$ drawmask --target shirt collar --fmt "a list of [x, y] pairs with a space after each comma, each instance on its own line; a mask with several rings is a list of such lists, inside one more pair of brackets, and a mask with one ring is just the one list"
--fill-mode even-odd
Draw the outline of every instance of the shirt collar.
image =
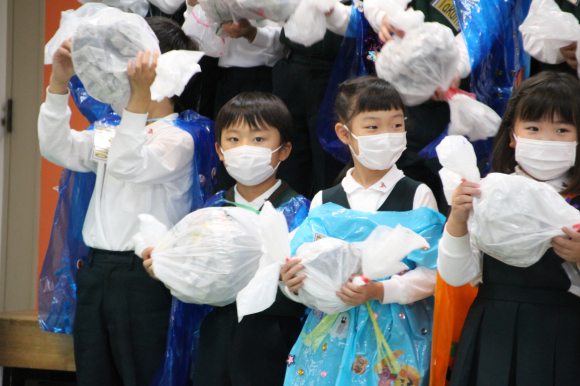
[[240, 195], [237, 189], [237, 183], [234, 188], [235, 190], [235, 201], [236, 203], [245, 205], [257, 210], [259, 210], [270, 196], [281, 186], [282, 181], [278, 179], [278, 182], [271, 188], [251, 202], [249, 202]]
[[[568, 172], [563, 175], [555, 179], [547, 181], [543, 181], [553, 187], [557, 192], [563, 191], [570, 181], [571, 177], [570, 172]], [[514, 174], [516, 175], [523, 176], [528, 178], [532, 178], [521, 169], [520, 166], [516, 166]]]
[[[393, 165], [389, 172], [384, 175], [381, 179], [367, 189], [366, 190], [373, 190], [377, 191], [381, 193], [387, 193], [391, 191], [395, 185], [400, 179], [404, 177], [404, 173], [397, 168], [396, 165]], [[350, 194], [360, 189], [365, 190], [364, 187], [357, 182], [355, 180], [352, 175], [354, 168], [350, 168], [341, 183], [344, 189], [346, 194]]]
[[156, 130], [170, 125], [170, 124], [171, 123], [167, 121], [173, 121], [177, 119], [179, 115], [180, 114], [174, 113], [158, 120], [154, 121], [150, 124], [146, 126], [146, 130], [151, 133]]

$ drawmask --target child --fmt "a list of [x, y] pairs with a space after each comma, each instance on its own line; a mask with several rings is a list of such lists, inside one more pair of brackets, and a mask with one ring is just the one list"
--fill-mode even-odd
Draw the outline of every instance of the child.
[[[117, 132], [110, 145], [107, 162], [96, 162], [92, 156], [95, 151], [96, 130], [79, 132], [70, 129], [69, 123], [71, 112], [68, 106], [68, 82], [74, 74], [70, 40], [63, 43], [55, 54], [46, 101], [41, 107], [38, 126], [41, 154], [50, 161], [77, 172], [96, 172], [96, 184], [83, 227], [84, 243], [91, 248], [86, 264], [77, 271], [77, 306], [74, 327], [74, 343], [78, 385], [149, 385], [164, 353], [171, 301], [169, 290], [149, 277], [134, 254], [133, 236], [139, 231], [139, 214], [146, 213], [153, 215], [169, 227], [176, 223], [191, 210], [192, 200], [190, 189], [192, 184], [194, 143], [192, 136], [171, 123], [177, 116], [174, 112], [174, 100], [166, 98], [160, 102], [151, 101], [150, 87], [154, 80], [158, 52], [138, 53], [134, 68], [130, 61], [127, 71], [131, 85], [131, 97], [119, 126], [107, 130]], [[150, 25], [159, 38], [162, 52], [178, 49], [194, 49], [194, 45], [176, 24], [166, 19], [149, 19]], [[162, 119], [148, 125], [148, 119]], [[152, 54], [154, 59], [150, 68], [149, 61]]]
[[[406, 147], [405, 117], [406, 109], [398, 92], [386, 81], [369, 75], [348, 81], [341, 85], [336, 102], [337, 117], [336, 132], [342, 142], [350, 147], [354, 168], [349, 168], [340, 184], [330, 189], [319, 192], [314, 198], [310, 209], [326, 203], [334, 203], [349, 209], [367, 212], [385, 211], [402, 212], [425, 207], [437, 210], [435, 199], [429, 188], [404, 176], [395, 164]], [[371, 328], [369, 324], [362, 324], [353, 313], [340, 314], [339, 319], [356, 326], [346, 326], [341, 331], [349, 331], [347, 336], [331, 328], [330, 336], [337, 339], [312, 352], [297, 344], [291, 352], [292, 363], [299, 364], [288, 368], [285, 385], [348, 385], [360, 382], [367, 384], [376, 384], [384, 378], [394, 382], [397, 378], [397, 374], [385, 374], [386, 369], [370, 362], [376, 354], [377, 340], [372, 337], [373, 342], [364, 342], [356, 339]], [[436, 257], [433, 252], [431, 257], [419, 262], [409, 262], [411, 270], [404, 274], [393, 276], [388, 280], [377, 282], [371, 281], [365, 286], [357, 286], [350, 282], [345, 284], [337, 294], [347, 305], [358, 306], [375, 299], [384, 305], [372, 305], [381, 317], [379, 324], [386, 328], [381, 332], [386, 336], [402, 336], [407, 344], [415, 339], [417, 346], [430, 347], [430, 328], [423, 333], [420, 328], [416, 333], [419, 337], [408, 336], [410, 318], [416, 323], [420, 319], [430, 323], [429, 304], [421, 301], [432, 296], [435, 291], [436, 273], [434, 264]], [[296, 299], [293, 294], [299, 291], [305, 277], [299, 272], [303, 268], [299, 258], [289, 261], [282, 269], [281, 273], [289, 297]], [[309, 316], [304, 329], [305, 334], [314, 331], [321, 318], [316, 310]], [[429, 357], [413, 360], [422, 377], [428, 376]], [[349, 353], [356, 352], [361, 342], [369, 351], [366, 355], [358, 354], [354, 363], [348, 360]], [[398, 331], [396, 320], [392, 332], [389, 323], [394, 323], [391, 314], [396, 315], [407, 324]], [[330, 357], [340, 355], [338, 362], [332, 363]], [[413, 309], [406, 309], [416, 302]], [[357, 307], [355, 312], [366, 307]], [[420, 310], [423, 314], [413, 314]], [[393, 350], [402, 349], [392, 346]]]
[[[580, 259], [580, 235], [572, 229], [564, 228], [565, 237], [555, 237], [552, 241], [553, 249], [549, 249], [538, 263], [526, 268], [509, 266], [471, 247], [467, 224], [474, 196], [479, 195], [478, 184], [463, 182], [454, 192], [451, 212], [439, 249], [438, 269], [441, 276], [450, 285], [479, 284], [478, 294], [470, 309], [460, 338], [451, 379], [451, 386], [470, 385], [567, 385], [577, 383], [580, 376], [580, 276], [577, 263]], [[580, 83], [570, 75], [552, 72], [543, 72], [523, 82], [510, 99], [496, 139], [492, 165], [494, 171], [524, 176], [548, 183], [574, 204], [579, 202], [575, 198], [580, 192], [580, 171], [577, 151], [561, 151], [566, 148], [576, 150], [580, 120]]]
[[[300, 304], [292, 302], [279, 292], [275, 302], [269, 309], [257, 314], [247, 316], [238, 324], [236, 303], [223, 307], [214, 307], [201, 324], [199, 343], [199, 355], [194, 369], [193, 384], [206, 386], [279, 385], [283, 384], [287, 356], [302, 327], [301, 319], [306, 309]], [[292, 148], [291, 144], [293, 125], [289, 111], [280, 99], [270, 94], [259, 92], [246, 92], [235, 97], [222, 108], [216, 120], [216, 149], [228, 172], [238, 183], [228, 191], [218, 193], [208, 205], [222, 205], [227, 202], [247, 206], [259, 211], [267, 200], [278, 208], [293, 200], [301, 198], [284, 182], [275, 177], [279, 165], [288, 158]]]

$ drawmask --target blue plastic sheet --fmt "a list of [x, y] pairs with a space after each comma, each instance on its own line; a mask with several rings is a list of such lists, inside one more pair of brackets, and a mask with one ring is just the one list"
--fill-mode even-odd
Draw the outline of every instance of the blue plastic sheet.
[[[192, 373], [195, 367], [195, 362], [198, 353], [199, 331], [203, 318], [212, 310], [210, 306], [183, 303], [174, 297], [172, 307], [166, 354], [164, 364], [159, 370], [151, 386], [179, 386], [192, 385]], [[308, 210], [311, 202], [302, 196], [298, 196], [287, 201], [278, 207], [278, 211], [283, 213], [286, 218], [290, 231], [298, 227], [304, 220], [308, 214]], [[206, 201], [205, 207], [217, 207], [231, 205], [225, 198], [226, 191], [220, 191]]]
[[353, 1], [350, 23], [332, 71], [325, 95], [318, 114], [317, 135], [324, 150], [330, 154], [339, 161], [345, 164], [350, 160], [350, 150], [338, 138], [335, 131], [336, 118], [335, 107], [335, 101], [338, 94], [338, 86], [346, 80], [365, 75], [376, 75], [374, 62], [382, 44], [364, 16], [361, 2], [361, 8], [356, 7]]
[[[42, 330], [57, 333], [72, 334], [76, 303], [76, 274], [79, 265], [85, 261], [90, 249], [83, 243], [82, 230], [87, 210], [94, 188], [96, 177], [94, 173], [81, 173], [64, 169], [59, 184], [59, 198], [55, 215], [48, 249], [46, 254], [39, 281], [38, 301], [39, 305], [39, 325]], [[191, 111], [187, 111], [179, 115], [175, 125], [191, 134], [194, 140], [194, 164], [193, 181], [190, 193], [193, 197], [192, 210], [199, 208], [215, 187], [217, 168], [220, 162], [214, 147], [214, 127], [212, 121]], [[88, 96], [81, 82], [76, 77], [70, 80], [69, 88], [74, 101], [92, 125], [86, 130], [92, 130], [95, 122], [116, 126], [120, 123], [120, 117], [114, 113], [109, 105], [99, 102]]]
[[[321, 311], [313, 311], [308, 317], [303, 332], [291, 351], [284, 386], [391, 385], [428, 385], [431, 347], [431, 339], [434, 304], [433, 296], [423, 300], [408, 305], [390, 304], [383, 305], [376, 301], [370, 301], [373, 314], [383, 335], [403, 369], [397, 374], [393, 374], [382, 363], [377, 365], [377, 342], [373, 325], [366, 305], [359, 306], [339, 315], [317, 348], [305, 344], [304, 337], [312, 332], [326, 316]], [[430, 245], [430, 249], [413, 251], [403, 262], [413, 270], [418, 264], [432, 269], [436, 268], [438, 244], [445, 220], [444, 216], [428, 208], [423, 208], [407, 212], [377, 212], [373, 213], [348, 210], [334, 204], [327, 204], [314, 208], [298, 230], [291, 243], [293, 252], [304, 242], [311, 242], [320, 237], [335, 237], [350, 242], [364, 241], [376, 226], [383, 225], [394, 227], [398, 224], [409, 228], [426, 238]]]

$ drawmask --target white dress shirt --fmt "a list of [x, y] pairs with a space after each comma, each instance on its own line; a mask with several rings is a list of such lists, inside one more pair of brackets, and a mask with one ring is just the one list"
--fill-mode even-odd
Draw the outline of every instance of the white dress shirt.
[[70, 129], [71, 110], [68, 106], [69, 95], [56, 95], [47, 91], [46, 101], [41, 107], [38, 122], [38, 129], [41, 155], [51, 162], [74, 171], [96, 173], [96, 186], [91, 198], [83, 229], [83, 238], [86, 246], [113, 251], [127, 251], [135, 249], [132, 238], [139, 230], [140, 222], [137, 216], [144, 213], [151, 214], [170, 229], [190, 211], [192, 200], [189, 190], [192, 183], [194, 142], [190, 134], [176, 127], [169, 120], [176, 119], [177, 113], [146, 126], [147, 114], [135, 114], [125, 111], [109, 150], [107, 163], [93, 161], [90, 156], [93, 151], [93, 131], [76, 131]]
[[[385, 304], [395, 303], [408, 304], [434, 295], [437, 277], [436, 270], [417, 265], [414, 269], [401, 276], [394, 276], [390, 279], [382, 282], [384, 289], [384, 296], [380, 303]], [[404, 173], [394, 166], [387, 174], [371, 187], [365, 189], [351, 176], [354, 168], [349, 170], [341, 183], [346, 193], [351, 209], [369, 212], [376, 212], [389, 196], [397, 182], [404, 177]], [[413, 203], [413, 209], [424, 207], [438, 210], [435, 198], [432, 192], [425, 184], [421, 184], [416, 190]], [[317, 206], [322, 205], [322, 192], [318, 192], [312, 201], [311, 210]], [[293, 294], [285, 287], [285, 294], [293, 300], [298, 301], [298, 297]]]
[[[250, 23], [257, 28], [257, 33], [254, 41], [250, 44], [246, 38], [231, 39], [230, 43], [226, 46], [222, 56], [219, 57], [218, 65], [225, 68], [230, 67], [235, 67], [248, 68], [266, 65], [272, 68], [276, 62], [283, 57], [284, 46], [280, 42], [281, 24], [266, 20], [258, 21], [250, 20]], [[191, 28], [192, 23], [197, 22], [192, 13], [194, 10], [198, 14], [203, 11], [199, 5], [192, 7], [188, 5], [185, 14], [185, 21], [183, 27], [184, 32], [195, 40], [201, 40], [203, 36], [196, 36], [198, 29]]]
[[273, 193], [281, 186], [281, 180], [278, 180], [276, 184], [254, 200], [250, 202], [243, 198], [239, 193], [237, 189], [237, 183], [234, 188], [235, 192], [234, 199], [237, 204], [241, 204], [250, 207], [254, 209], [259, 210]]
[[[380, 6], [381, 0], [364, 0], [364, 14], [374, 31], [378, 33], [381, 27], [382, 21], [387, 14], [386, 11], [382, 10]], [[460, 58], [457, 69], [461, 78], [465, 78], [471, 74], [471, 67], [468, 50], [462, 33], [455, 36], [455, 45], [458, 49], [460, 54]]]
[[[455, 237], [450, 235], [445, 228], [442, 239], [440, 240], [438, 254], [438, 269], [441, 276], [447, 283], [453, 286], [460, 286], [470, 283], [474, 286], [476, 286], [483, 282], [482, 277], [483, 253], [471, 244], [469, 233], [461, 237]], [[572, 262], [567, 261], [563, 263], [563, 267], [572, 282], [569, 291], [577, 296], [580, 296], [580, 271], [578, 265]], [[571, 175], [567, 174], [563, 176], [547, 182], [558, 191], [562, 191], [569, 180]], [[528, 177], [518, 166], [513, 174]]]

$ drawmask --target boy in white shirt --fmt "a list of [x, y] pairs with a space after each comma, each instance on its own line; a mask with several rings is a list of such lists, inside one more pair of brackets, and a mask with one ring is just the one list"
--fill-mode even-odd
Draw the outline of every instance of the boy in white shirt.
[[[150, 87], [156, 76], [155, 69], [159, 53], [138, 53], [134, 67], [130, 61], [127, 71], [131, 86], [131, 97], [110, 146], [106, 162], [95, 161], [93, 157], [96, 132], [71, 130], [69, 124], [71, 112], [68, 106], [68, 82], [74, 74], [70, 40], [64, 42], [55, 54], [52, 73], [45, 103], [41, 107], [38, 124], [41, 154], [49, 161], [77, 172], [96, 172], [96, 183], [83, 228], [83, 240], [91, 249], [86, 262], [77, 272], [77, 306], [73, 332], [78, 384], [82, 386], [125, 385], [149, 385], [164, 354], [171, 302], [169, 291], [161, 284], [148, 276], [139, 259], [134, 253], [133, 237], [139, 230], [138, 214], [147, 213], [153, 215], [170, 228], [191, 210], [192, 198], [189, 190], [192, 184], [194, 143], [191, 135], [173, 125], [171, 121], [178, 117], [174, 112], [174, 100], [166, 98], [160, 102], [151, 101]], [[167, 19], [154, 18], [147, 20], [159, 39], [162, 52], [177, 49], [194, 49], [195, 45], [181, 30], [177, 24]], [[148, 119], [163, 119], [148, 125]], [[149, 67], [151, 54], [154, 59]]]

